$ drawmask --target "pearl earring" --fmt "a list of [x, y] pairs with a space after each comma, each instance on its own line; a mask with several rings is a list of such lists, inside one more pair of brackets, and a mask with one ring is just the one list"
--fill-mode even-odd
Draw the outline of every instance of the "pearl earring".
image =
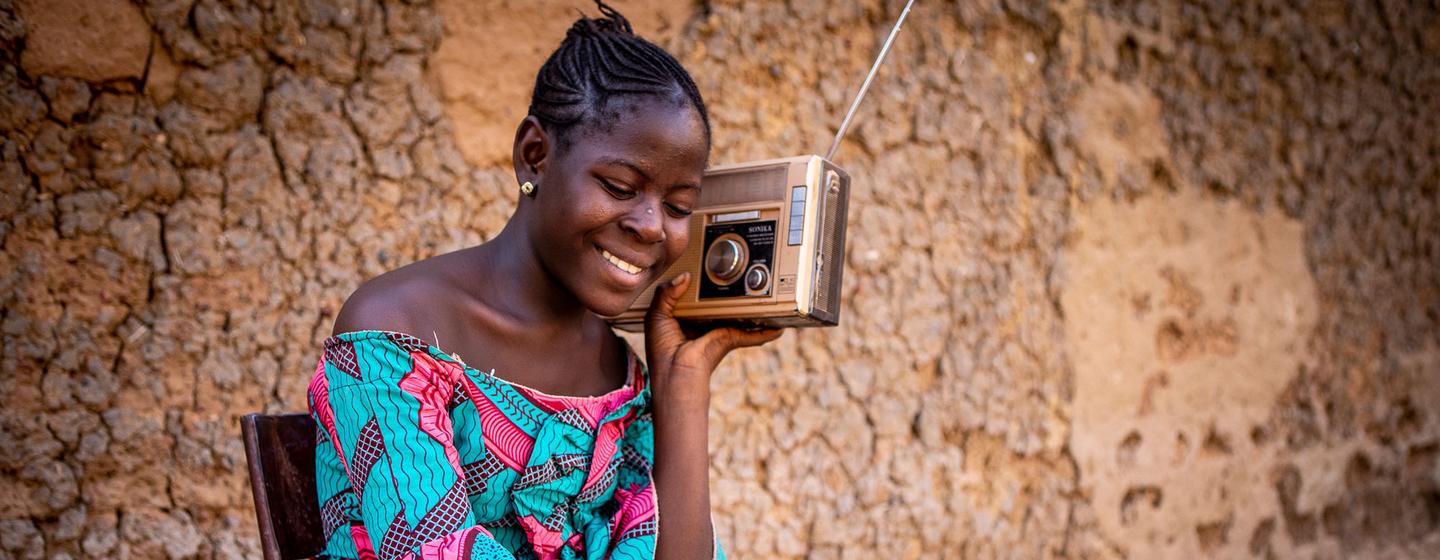
[[520, 186], [521, 191], [524, 195], [532, 197], [534, 196], [535, 186], [531, 181], [527, 181]]

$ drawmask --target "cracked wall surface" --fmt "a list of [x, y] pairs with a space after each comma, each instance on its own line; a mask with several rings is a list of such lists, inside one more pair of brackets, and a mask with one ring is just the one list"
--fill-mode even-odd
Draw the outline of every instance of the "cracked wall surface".
[[[1220, 2], [920, 0], [837, 159], [854, 177], [842, 327], [793, 332], [769, 348], [734, 354], [715, 376], [712, 418], [712, 501], [719, 535], [735, 558], [1102, 557], [1434, 557], [1440, 548], [1440, 142], [1440, 6], [1433, 1]], [[0, 0], [0, 486], [0, 558], [259, 556], [237, 419], [244, 412], [302, 410], [310, 370], [343, 298], [366, 278], [417, 259], [481, 242], [500, 230], [516, 201], [507, 148], [540, 64], [584, 2], [164, 0]], [[902, 1], [617, 1], [616, 6], [686, 63], [713, 111], [715, 164], [823, 150]]]

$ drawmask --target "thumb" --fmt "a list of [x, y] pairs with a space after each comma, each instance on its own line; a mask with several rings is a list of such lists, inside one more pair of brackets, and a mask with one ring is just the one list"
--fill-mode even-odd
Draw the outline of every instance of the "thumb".
[[668, 360], [668, 355], [675, 347], [684, 342], [686, 338], [678, 322], [673, 317], [674, 308], [688, 287], [691, 275], [686, 271], [671, 280], [657, 286], [649, 309], [645, 319], [647, 352], [653, 360]]

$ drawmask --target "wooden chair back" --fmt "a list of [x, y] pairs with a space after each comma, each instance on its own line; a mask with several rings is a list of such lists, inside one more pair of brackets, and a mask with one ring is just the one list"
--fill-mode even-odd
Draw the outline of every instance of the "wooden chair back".
[[263, 553], [266, 560], [289, 560], [313, 557], [323, 549], [323, 534], [316, 492], [315, 465], [316, 425], [308, 414], [247, 414], [240, 419]]

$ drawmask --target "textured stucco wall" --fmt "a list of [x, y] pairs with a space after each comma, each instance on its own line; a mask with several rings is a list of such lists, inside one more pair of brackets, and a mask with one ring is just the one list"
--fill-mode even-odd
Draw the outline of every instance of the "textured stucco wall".
[[[1433, 556], [1440, 552], [1440, 64], [1440, 7], [1434, 2], [1036, 2], [920, 0], [838, 160], [856, 177], [842, 327], [791, 333], [769, 349], [735, 354], [715, 377], [713, 499], [719, 533], [736, 557]], [[480, 242], [499, 230], [515, 201], [507, 148], [537, 67], [584, 1], [505, 2], [0, 0], [0, 558], [257, 556], [236, 417], [247, 411], [300, 410], [317, 347], [343, 298], [365, 278], [416, 259]], [[716, 163], [822, 150], [902, 1], [642, 2], [615, 3], [691, 68], [713, 111]]]

